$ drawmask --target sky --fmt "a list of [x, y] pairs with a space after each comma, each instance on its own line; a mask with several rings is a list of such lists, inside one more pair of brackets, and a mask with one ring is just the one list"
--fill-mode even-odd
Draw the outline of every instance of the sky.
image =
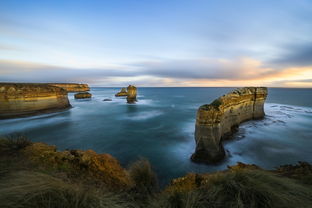
[[249, 86], [288, 87], [312, 87], [312, 0], [162, 0], [48, 0], [44, 1], [26, 0], [0, 0], [0, 82], [70, 82], [87, 83], [93, 86], [113, 87], [131, 84], [143, 87], [230, 87]]

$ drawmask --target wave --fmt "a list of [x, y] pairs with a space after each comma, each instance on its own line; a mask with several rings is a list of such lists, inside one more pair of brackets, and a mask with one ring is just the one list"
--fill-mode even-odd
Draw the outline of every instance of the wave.
[[163, 112], [161, 111], [155, 110], [151, 110], [153, 111], [145, 111], [133, 114], [130, 114], [121, 118], [122, 120], [126, 120], [139, 121], [146, 120], [157, 117], [163, 114]]

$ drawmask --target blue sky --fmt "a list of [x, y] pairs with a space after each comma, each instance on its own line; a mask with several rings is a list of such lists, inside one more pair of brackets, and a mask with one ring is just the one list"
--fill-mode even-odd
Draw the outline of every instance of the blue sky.
[[134, 83], [139, 86], [234, 86], [257, 85], [288, 87], [312, 87], [312, 0], [277, 0], [273, 1], [261, 0], [217, 0], [128, 0], [94, 1], [90, 0], [58, 1], [2, 0], [0, 4], [0, 81], [39, 82], [85, 82], [95, 86], [121, 86]]

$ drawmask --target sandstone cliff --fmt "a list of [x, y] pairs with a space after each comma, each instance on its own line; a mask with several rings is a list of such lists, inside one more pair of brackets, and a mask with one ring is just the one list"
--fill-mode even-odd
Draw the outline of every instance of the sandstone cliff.
[[131, 85], [130, 84], [127, 88], [127, 102], [130, 103], [135, 103], [137, 101], [136, 98], [137, 92], [137, 88], [135, 86]]
[[80, 92], [89, 91], [90, 89], [88, 85], [86, 84], [69, 83], [49, 83], [49, 85], [50, 85], [63, 88], [64, 89], [68, 92]]
[[215, 100], [211, 104], [207, 104], [200, 107], [197, 112], [195, 131], [196, 150], [191, 159], [196, 162], [212, 163], [222, 160], [225, 156], [225, 152], [221, 141], [231, 135], [241, 122], [252, 119], [259, 119], [264, 117], [264, 105], [267, 95], [267, 88], [261, 87], [246, 87], [238, 89]]
[[33, 114], [55, 111], [68, 108], [70, 105], [67, 95], [67, 93], [64, 89], [46, 84], [42, 84], [10, 83], [0, 83], [0, 119], [16, 117], [28, 115], [35, 115]]

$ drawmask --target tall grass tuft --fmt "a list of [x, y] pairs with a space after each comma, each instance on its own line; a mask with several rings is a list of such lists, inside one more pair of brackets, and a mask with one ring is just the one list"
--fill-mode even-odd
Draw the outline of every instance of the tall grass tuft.
[[27, 137], [23, 135], [18, 134], [16, 135], [11, 135], [4, 138], [1, 138], [0, 145], [0, 149], [3, 153], [8, 152], [16, 152], [32, 144], [32, 143]]
[[256, 170], [240, 170], [238, 171], [231, 171], [223, 173], [216, 173], [205, 177], [198, 188], [188, 191], [179, 191], [182, 189], [171, 189], [171, 191], [163, 193], [160, 198], [154, 201], [154, 207], [162, 207], [189, 208], [194, 207], [217, 208], [225, 207], [234, 208], [269, 208], [273, 207], [280, 208], [309, 207], [312, 203], [312, 191], [311, 187], [304, 186], [293, 180], [279, 177], [267, 172]]
[[159, 185], [158, 187], [158, 182], [156, 173], [153, 171], [151, 166], [148, 160], [146, 159], [141, 159], [131, 164], [128, 171], [131, 178], [134, 182], [135, 184], [135, 188], [134, 186], [135, 191], [143, 195], [148, 194], [146, 195], [150, 195], [158, 191]]
[[20, 171], [1, 181], [0, 186], [0, 207], [13, 208], [24, 208], [28, 207], [35, 208], [99, 208], [110, 207], [114, 208], [131, 207], [128, 203], [121, 199], [118, 195], [110, 193], [106, 191], [101, 191], [97, 189], [89, 188], [79, 184], [75, 184], [67, 183], [55, 177], [45, 174], [36, 172]]

